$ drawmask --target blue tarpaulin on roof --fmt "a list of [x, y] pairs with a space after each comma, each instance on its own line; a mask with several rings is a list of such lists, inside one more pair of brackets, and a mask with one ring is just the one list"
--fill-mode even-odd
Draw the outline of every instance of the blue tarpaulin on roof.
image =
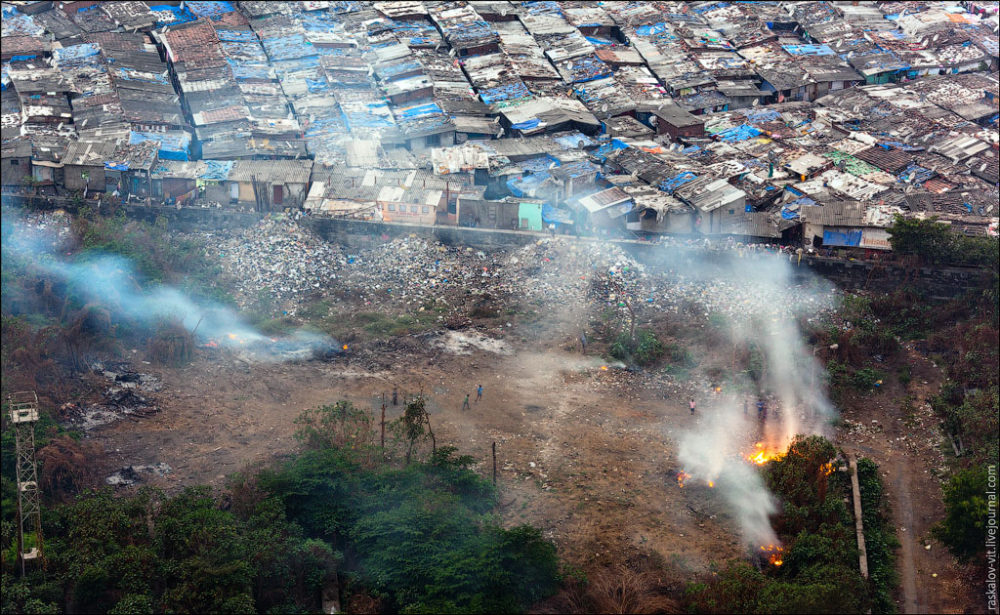
[[435, 103], [430, 103], [412, 107], [397, 109], [396, 112], [396, 116], [402, 118], [409, 119], [436, 114], [443, 114], [443, 110]]
[[187, 8], [181, 9], [177, 7], [166, 5], [150, 6], [150, 11], [156, 15], [158, 20], [156, 26], [173, 25], [194, 21], [196, 18]]
[[105, 170], [124, 171], [129, 171], [129, 163], [127, 162], [105, 161], [104, 166]]
[[229, 2], [223, 1], [201, 0], [190, 0], [184, 4], [193, 14], [199, 17], [207, 17], [216, 20], [220, 19], [223, 15], [235, 11], [234, 6]]
[[602, 46], [608, 46], [614, 44], [612, 41], [602, 38], [590, 36], [585, 36], [586, 40], [590, 42], [595, 45]]
[[659, 23], [648, 25], [644, 25], [636, 27], [636, 33], [641, 36], [649, 36], [665, 32], [668, 30], [667, 23]]
[[536, 128], [540, 125], [540, 120], [534, 117], [533, 119], [525, 121], [512, 124], [512, 128], [515, 130], [530, 130]]
[[658, 185], [659, 189], [671, 194], [679, 187], [698, 178], [693, 172], [682, 172], [682, 173], [672, 178], [664, 180]]
[[547, 172], [551, 165], [557, 167], [561, 164], [557, 159], [551, 156], [546, 155], [533, 158], [519, 162], [518, 165], [523, 171], [535, 173]]
[[782, 48], [791, 55], [800, 56], [822, 56], [835, 55], [833, 49], [824, 44], [815, 45], [803, 44], [790, 44], [788, 45], [782, 45]]
[[53, 60], [58, 64], [62, 65], [84, 61], [88, 61], [89, 58], [97, 58], [101, 51], [100, 46], [96, 43], [85, 43], [61, 48], [57, 49], [52, 52]]
[[741, 142], [760, 135], [761, 131], [754, 127], [748, 124], [744, 124], [739, 126], [735, 127], [716, 133], [716, 137], [725, 142], [730, 143]]
[[234, 161], [203, 160], [207, 166], [206, 170], [200, 175], [198, 179], [209, 181], [224, 181], [228, 178], [234, 164]]
[[603, 162], [611, 152], [628, 148], [628, 145], [619, 139], [612, 139], [609, 143], [605, 143], [598, 148], [595, 153], [596, 157]]
[[491, 104], [495, 102], [514, 100], [522, 98], [529, 97], [531, 93], [523, 82], [518, 82], [504, 85], [493, 88], [484, 89], [479, 92], [480, 97], [485, 104]]
[[188, 133], [181, 131], [171, 131], [164, 133], [152, 132], [130, 131], [129, 143], [133, 145], [148, 141], [156, 141], [160, 143], [158, 153], [160, 159], [188, 161], [191, 138]]

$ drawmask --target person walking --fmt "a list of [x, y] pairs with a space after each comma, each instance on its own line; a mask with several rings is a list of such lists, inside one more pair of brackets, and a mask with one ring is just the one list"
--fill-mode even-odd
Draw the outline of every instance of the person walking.
[[463, 411], [467, 410], [472, 408], [471, 407], [469, 400], [469, 394], [467, 393], [465, 397], [463, 402], [462, 411]]
[[585, 334], [586, 333], [582, 333], [580, 337], [580, 339], [582, 350], [582, 354], [586, 354], [587, 338]]
[[477, 395], [476, 402], [480, 401], [482, 399], [483, 387], [480, 383], [477, 388]]
[[391, 399], [392, 401], [392, 405], [394, 406], [398, 405], [398, 387], [394, 386]]
[[689, 400], [690, 413], [694, 416], [696, 408], [696, 403], [694, 399], [693, 398]]
[[763, 400], [759, 399], [756, 404], [757, 408], [757, 415], [759, 420], [763, 420], [765, 409], [765, 404]]

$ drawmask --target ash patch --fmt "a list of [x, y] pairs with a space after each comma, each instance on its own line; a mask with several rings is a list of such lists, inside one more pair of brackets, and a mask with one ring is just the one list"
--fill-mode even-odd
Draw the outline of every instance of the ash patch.
[[462, 331], [448, 330], [432, 341], [432, 345], [447, 352], [458, 355], [468, 355], [477, 350], [503, 355], [511, 354], [511, 350], [503, 340], [495, 339], [474, 331]]
[[87, 404], [74, 402], [65, 404], [59, 410], [64, 422], [81, 428], [86, 431], [127, 418], [140, 419], [160, 410], [149, 394], [162, 390], [162, 384], [156, 376], [133, 371], [127, 362], [109, 363], [97, 363], [91, 364], [93, 373], [107, 380], [109, 385], [102, 394], [101, 402]]
[[173, 470], [168, 464], [162, 462], [154, 465], [142, 465], [128, 466], [117, 471], [106, 478], [105, 481], [108, 485], [115, 486], [128, 486], [144, 481], [142, 474], [164, 477]]

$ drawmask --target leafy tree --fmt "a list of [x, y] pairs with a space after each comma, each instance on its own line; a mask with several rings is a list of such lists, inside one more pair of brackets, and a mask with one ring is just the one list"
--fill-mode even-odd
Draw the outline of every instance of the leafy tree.
[[949, 549], [955, 556], [964, 561], [971, 560], [985, 549], [985, 539], [988, 516], [988, 503], [986, 497], [988, 486], [988, 473], [985, 467], [979, 466], [959, 471], [953, 475], [944, 488], [944, 501], [946, 509], [945, 519], [935, 527], [934, 532], [936, 537], [946, 544]]

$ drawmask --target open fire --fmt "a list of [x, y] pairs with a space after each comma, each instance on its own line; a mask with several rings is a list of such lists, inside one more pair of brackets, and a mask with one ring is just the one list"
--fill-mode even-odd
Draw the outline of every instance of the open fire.
[[679, 487], [683, 488], [685, 486], [683, 482], [691, 478], [691, 475], [683, 471], [677, 473], [677, 480]]
[[780, 545], [768, 544], [770, 545], [760, 547], [762, 557], [770, 564], [779, 568], [783, 563], [783, 549]]
[[762, 442], [758, 442], [754, 444], [754, 449], [744, 455], [745, 459], [757, 465], [763, 465], [773, 460], [778, 462], [786, 455], [785, 451], [770, 447]]

